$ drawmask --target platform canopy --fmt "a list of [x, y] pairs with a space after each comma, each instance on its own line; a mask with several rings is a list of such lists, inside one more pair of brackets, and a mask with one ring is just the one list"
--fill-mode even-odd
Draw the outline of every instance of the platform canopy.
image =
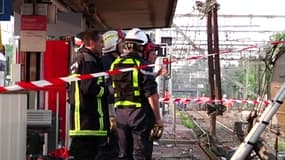
[[[83, 13], [91, 27], [98, 30], [118, 29], [121, 28], [127, 29], [137, 27], [145, 29], [156, 28], [163, 28], [171, 26], [174, 14], [176, 8], [177, 0], [44, 0], [44, 2], [49, 2], [57, 5], [59, 10], [69, 12], [76, 12]], [[13, 4], [14, 10], [19, 10], [19, 6], [25, 0], [13, 0]], [[38, 0], [37, 3], [41, 1]]]

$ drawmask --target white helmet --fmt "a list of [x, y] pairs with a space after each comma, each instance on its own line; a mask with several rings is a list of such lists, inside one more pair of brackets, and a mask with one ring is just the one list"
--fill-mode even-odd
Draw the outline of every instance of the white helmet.
[[75, 36], [74, 37], [74, 41], [75, 47], [82, 47], [83, 45], [83, 39], [85, 32], [81, 32], [79, 33]]
[[103, 34], [103, 38], [104, 44], [103, 53], [107, 53], [109, 52], [116, 51], [117, 47], [116, 47], [119, 42], [118, 32], [113, 30], [109, 31], [108, 31]]
[[125, 42], [134, 42], [140, 44], [138, 45], [143, 45], [147, 44], [148, 40], [146, 33], [141, 30], [142, 29], [136, 28], [131, 29], [128, 33], [127, 33], [125, 38]]

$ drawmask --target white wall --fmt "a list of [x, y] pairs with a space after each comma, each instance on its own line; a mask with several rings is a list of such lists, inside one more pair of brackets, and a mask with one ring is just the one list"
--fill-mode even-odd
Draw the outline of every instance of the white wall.
[[0, 160], [25, 160], [26, 152], [26, 129], [27, 125], [26, 121], [27, 99], [27, 94], [21, 93], [11, 94], [13, 93], [0, 93]]

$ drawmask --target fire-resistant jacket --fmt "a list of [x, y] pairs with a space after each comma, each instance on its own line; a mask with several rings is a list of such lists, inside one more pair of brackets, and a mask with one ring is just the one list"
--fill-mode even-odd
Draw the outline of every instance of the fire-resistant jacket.
[[[69, 101], [71, 105], [70, 112], [70, 125], [69, 136], [107, 136], [109, 128], [109, 120], [107, 98], [107, 89], [105, 89], [104, 81], [104, 77], [98, 77], [96, 78], [91, 78], [84, 80], [72, 82], [69, 88]], [[103, 71], [101, 63], [99, 57], [86, 48], [82, 48], [77, 55], [74, 62], [71, 67], [72, 76], [77, 75], [84, 75], [92, 73], [102, 72]]]
[[[117, 58], [111, 53], [106, 53], [108, 54], [104, 54], [102, 57], [103, 70], [106, 71], [108, 71], [109, 70], [111, 65], [114, 61]], [[114, 102], [114, 98], [113, 94], [109, 94], [108, 98], [108, 102], [109, 104], [113, 104]], [[106, 84], [107, 86], [111, 86], [111, 79], [108, 77], [106, 80]]]
[[[125, 71], [119, 74], [111, 74], [112, 80], [112, 86], [114, 89], [114, 96], [115, 100], [114, 107], [117, 108], [140, 108], [144, 106], [150, 107], [148, 101], [147, 97], [157, 93], [157, 84], [154, 76], [150, 75], [143, 74], [139, 68], [137, 68], [131, 71]], [[115, 71], [119, 69], [136, 67], [140, 66], [144, 66], [149, 63], [140, 57], [135, 53], [131, 53], [127, 56], [122, 58], [117, 58], [112, 64], [110, 70]], [[143, 68], [143, 70], [152, 70], [149, 68]]]

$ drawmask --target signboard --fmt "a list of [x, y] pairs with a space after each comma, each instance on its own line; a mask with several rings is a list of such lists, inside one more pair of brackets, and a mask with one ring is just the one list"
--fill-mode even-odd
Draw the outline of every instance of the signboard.
[[10, 21], [10, 17], [12, 12], [12, 0], [0, 0], [0, 21]]
[[172, 44], [172, 37], [161, 37], [161, 43], [165, 43], [169, 45], [170, 47]]
[[46, 49], [46, 42], [47, 32], [45, 31], [21, 31], [20, 35], [21, 39], [20, 44], [21, 48], [21, 51], [40, 52], [44, 52]]
[[20, 46], [21, 46], [20, 50], [23, 51], [40, 52], [44, 52], [46, 49], [47, 25], [47, 21], [46, 16], [35, 16], [23, 15], [21, 18], [21, 29], [20, 38], [21, 36]]
[[24, 31], [22, 30], [37, 31], [46, 31], [47, 29], [47, 20], [46, 16], [35, 16], [23, 15], [21, 18], [21, 30]]

